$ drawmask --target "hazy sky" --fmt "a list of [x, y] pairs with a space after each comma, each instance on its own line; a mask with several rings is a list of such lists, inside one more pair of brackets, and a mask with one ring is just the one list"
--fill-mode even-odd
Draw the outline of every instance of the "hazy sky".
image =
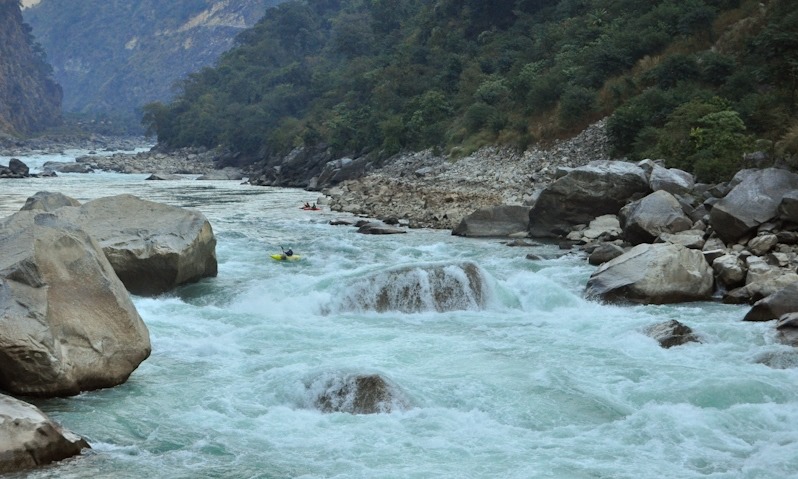
[[34, 5], [40, 2], [42, 0], [22, 0], [21, 4], [22, 2], [23, 7], [26, 7]]

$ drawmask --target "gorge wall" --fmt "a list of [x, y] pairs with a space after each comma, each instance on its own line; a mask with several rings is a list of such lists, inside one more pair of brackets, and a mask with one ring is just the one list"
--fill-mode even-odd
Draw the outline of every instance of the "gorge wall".
[[27, 134], [36, 132], [59, 123], [61, 119], [61, 108], [62, 92], [60, 87], [52, 78], [50, 74], [51, 70], [39, 48], [34, 40], [29, 26], [24, 23], [18, 0], [0, 0], [0, 133], [13, 134]]
[[238, 33], [254, 25], [263, 15], [267, 8], [282, 0], [173, 0], [166, 2], [151, 0], [132, 2], [117, 0], [83, 0], [79, 2], [62, 2], [51, 0], [41, 0], [32, 4], [22, 12], [46, 52], [54, 70], [54, 76], [64, 89], [64, 112], [138, 117], [136, 111], [146, 103], [166, 100], [172, 97], [173, 84], [187, 75], [213, 63], [225, 51], [231, 48]]

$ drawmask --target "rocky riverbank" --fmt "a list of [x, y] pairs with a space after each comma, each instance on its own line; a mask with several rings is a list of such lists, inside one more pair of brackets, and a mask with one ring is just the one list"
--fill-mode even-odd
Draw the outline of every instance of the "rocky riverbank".
[[604, 130], [604, 121], [599, 121], [575, 137], [546, 147], [537, 147], [521, 152], [507, 148], [485, 148], [465, 157], [455, 160], [427, 151], [403, 155], [360, 178], [345, 181], [333, 187], [321, 190], [328, 195], [331, 209], [385, 219], [394, 218], [407, 221], [411, 227], [425, 227], [451, 230], [465, 217], [477, 210], [494, 206], [531, 204], [540, 192], [555, 179], [558, 169], [585, 165], [591, 161], [609, 159], [609, 142]]

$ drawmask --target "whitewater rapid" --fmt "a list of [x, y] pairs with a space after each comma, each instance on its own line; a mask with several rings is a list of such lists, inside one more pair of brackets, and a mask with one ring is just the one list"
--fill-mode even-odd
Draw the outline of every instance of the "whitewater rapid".
[[[232, 181], [145, 181], [146, 175], [62, 174], [58, 178], [2, 181], [0, 215], [12, 214], [36, 191], [60, 191], [81, 201], [122, 193], [199, 210], [209, 218], [217, 238], [218, 276], [156, 298], [133, 297], [136, 307], [150, 330], [154, 351], [123, 386], [67, 398], [33, 401], [53, 418], [87, 439], [93, 448], [83, 456], [30, 473], [8, 477], [53, 478], [617, 478], [785, 478], [798, 476], [798, 368], [771, 368], [757, 361], [765, 355], [791, 354], [791, 349], [777, 343], [772, 323], [742, 323], [746, 307], [707, 303], [660, 306], [615, 306], [586, 301], [581, 295], [592, 268], [579, 253], [564, 254], [554, 246], [508, 247], [498, 240], [477, 240], [451, 236], [448, 231], [412, 230], [402, 235], [374, 236], [357, 234], [355, 228], [328, 224], [338, 213], [301, 211], [301, 203], [318, 200], [316, 192], [251, 186]], [[384, 312], [340, 306], [354, 287], [364, 288], [363, 279], [401, 268], [414, 270], [466, 262], [477, 264], [488, 292], [484, 303], [473, 302], [456, 311]], [[314, 398], [329, 380], [351, 374], [379, 374], [396, 387], [407, 407], [380, 414], [323, 413], [314, 407]], [[703, 342], [665, 349], [641, 332], [649, 325], [674, 318], [694, 329]], [[268, 258], [282, 247], [291, 247], [304, 258], [290, 264]], [[527, 261], [529, 252], [550, 259]]]

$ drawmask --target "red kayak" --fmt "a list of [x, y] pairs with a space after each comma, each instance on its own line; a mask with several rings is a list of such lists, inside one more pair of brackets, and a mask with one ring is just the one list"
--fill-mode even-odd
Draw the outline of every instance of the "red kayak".
[[310, 211], [317, 211], [321, 210], [321, 208], [315, 207], [316, 208], [310, 207], [303, 207], [299, 209]]

